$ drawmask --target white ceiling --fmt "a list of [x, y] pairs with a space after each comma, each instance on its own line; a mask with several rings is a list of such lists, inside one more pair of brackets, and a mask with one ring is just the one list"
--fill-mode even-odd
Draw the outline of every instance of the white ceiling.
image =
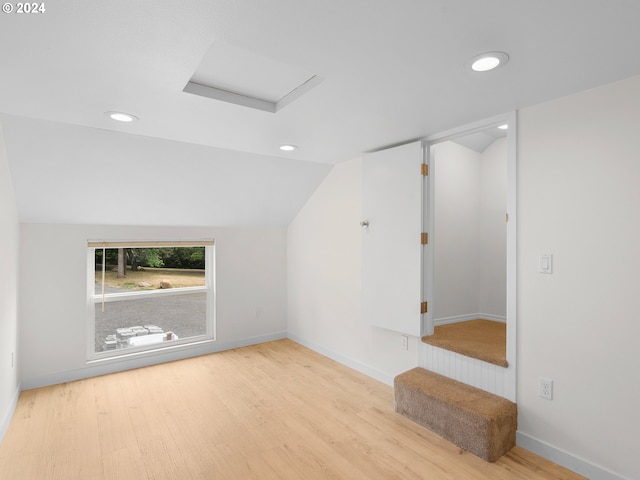
[[[171, 212], [170, 205], [158, 199], [152, 186], [166, 185], [180, 197], [206, 204], [208, 209], [183, 218], [175, 214], [154, 219], [164, 224], [261, 224], [286, 225], [326, 174], [331, 165], [392, 144], [396, 144], [640, 73], [639, 43], [640, 2], [633, 0], [494, 0], [486, 3], [470, 0], [345, 0], [341, 1], [293, 0], [111, 1], [61, 0], [46, 3], [46, 14], [0, 14], [0, 112], [21, 220], [81, 223], [143, 223], [138, 213], [116, 215], [73, 205], [94, 191], [103, 166], [137, 172], [134, 183], [109, 173], [109, 181], [130, 202], [151, 202]], [[182, 92], [208, 53], [215, 46], [264, 60], [264, 65], [276, 65], [322, 77], [323, 81], [275, 114]], [[493, 50], [506, 51], [511, 61], [499, 71], [475, 74], [464, 69], [465, 62], [476, 54]], [[113, 110], [129, 112], [141, 118], [133, 124], [117, 124], [103, 114]], [[233, 75], [253, 83], [259, 92], [261, 76], [241, 64]], [[301, 146], [289, 155], [277, 150], [283, 142]], [[126, 213], [126, 204], [116, 197], [112, 201]], [[49, 181], [47, 200], [39, 198]], [[224, 169], [229, 177], [215, 177], [219, 169]], [[227, 54], [225, 68], [234, 62]]]
[[222, 149], [52, 122], [0, 115], [21, 221], [31, 223], [199, 226], [280, 226], [288, 224], [328, 172], [330, 165], [236, 152]]
[[496, 126], [486, 128], [485, 130], [472, 133], [459, 137], [453, 139], [454, 142], [480, 153], [481, 153], [497, 139], [506, 137], [508, 131], [500, 129]]

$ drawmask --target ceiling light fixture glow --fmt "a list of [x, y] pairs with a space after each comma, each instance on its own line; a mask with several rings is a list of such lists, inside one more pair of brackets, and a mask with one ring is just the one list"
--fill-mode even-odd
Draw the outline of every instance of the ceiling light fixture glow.
[[509, 56], [503, 52], [487, 52], [473, 57], [468, 63], [468, 67], [477, 72], [483, 72], [492, 70], [505, 65], [509, 61]]
[[507, 130], [508, 128], [508, 124], [504, 124], [499, 126], [496, 128], [503, 130]]
[[299, 148], [295, 145], [287, 144], [279, 146], [280, 150], [289, 152], [297, 149]]
[[105, 112], [105, 116], [106, 115], [110, 118], [116, 121], [123, 122], [132, 122], [139, 119], [135, 116], [134, 115], [122, 112], [111, 111], [109, 112]]

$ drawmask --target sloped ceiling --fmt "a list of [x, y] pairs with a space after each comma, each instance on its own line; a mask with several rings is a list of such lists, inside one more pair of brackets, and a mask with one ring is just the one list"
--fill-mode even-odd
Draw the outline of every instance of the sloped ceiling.
[[13, 184], [18, 196], [21, 221], [29, 223], [98, 223], [112, 225], [234, 226], [286, 226], [329, 171], [329, 165], [246, 153], [98, 129], [32, 119], [2, 117], [8, 158], [20, 159], [12, 162]]
[[[338, 2], [299, 0], [207, 0], [186, 2], [113, 0], [108, 2], [62, 0], [46, 3], [46, 13], [0, 15], [0, 116], [22, 221], [88, 223], [286, 225], [325, 176], [331, 165], [388, 145], [396, 144], [640, 73], [640, 59], [636, 52], [640, 39], [640, 1], [563, 0], [474, 2], [469, 0], [349, 0]], [[322, 77], [322, 82], [274, 114], [187, 93], [183, 90], [215, 43], [244, 51], [268, 61]], [[508, 52], [511, 62], [497, 71], [474, 75], [463, 66], [475, 54], [495, 50]], [[224, 64], [238, 78], [260, 82], [260, 76], [247, 66]], [[140, 121], [118, 125], [103, 114], [115, 110], [133, 113]], [[277, 149], [283, 143], [297, 144], [300, 148], [287, 156]], [[100, 200], [115, 192], [110, 209], [101, 208]], [[142, 218], [151, 203], [157, 211]]]

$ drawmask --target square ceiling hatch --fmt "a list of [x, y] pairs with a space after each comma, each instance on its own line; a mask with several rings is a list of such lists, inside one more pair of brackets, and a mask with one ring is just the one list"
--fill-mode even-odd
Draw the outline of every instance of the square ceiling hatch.
[[183, 90], [185, 92], [235, 104], [275, 113], [307, 92], [322, 81], [321, 77], [298, 67], [285, 64], [266, 57], [252, 51], [224, 43], [214, 43]]

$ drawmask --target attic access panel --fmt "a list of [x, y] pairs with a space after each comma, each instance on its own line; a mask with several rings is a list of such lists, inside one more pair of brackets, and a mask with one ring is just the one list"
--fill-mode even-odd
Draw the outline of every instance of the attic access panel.
[[224, 43], [214, 43], [183, 90], [185, 92], [235, 104], [274, 113], [306, 93], [321, 82], [322, 78], [301, 68], [285, 64], [266, 57], [252, 51]]

